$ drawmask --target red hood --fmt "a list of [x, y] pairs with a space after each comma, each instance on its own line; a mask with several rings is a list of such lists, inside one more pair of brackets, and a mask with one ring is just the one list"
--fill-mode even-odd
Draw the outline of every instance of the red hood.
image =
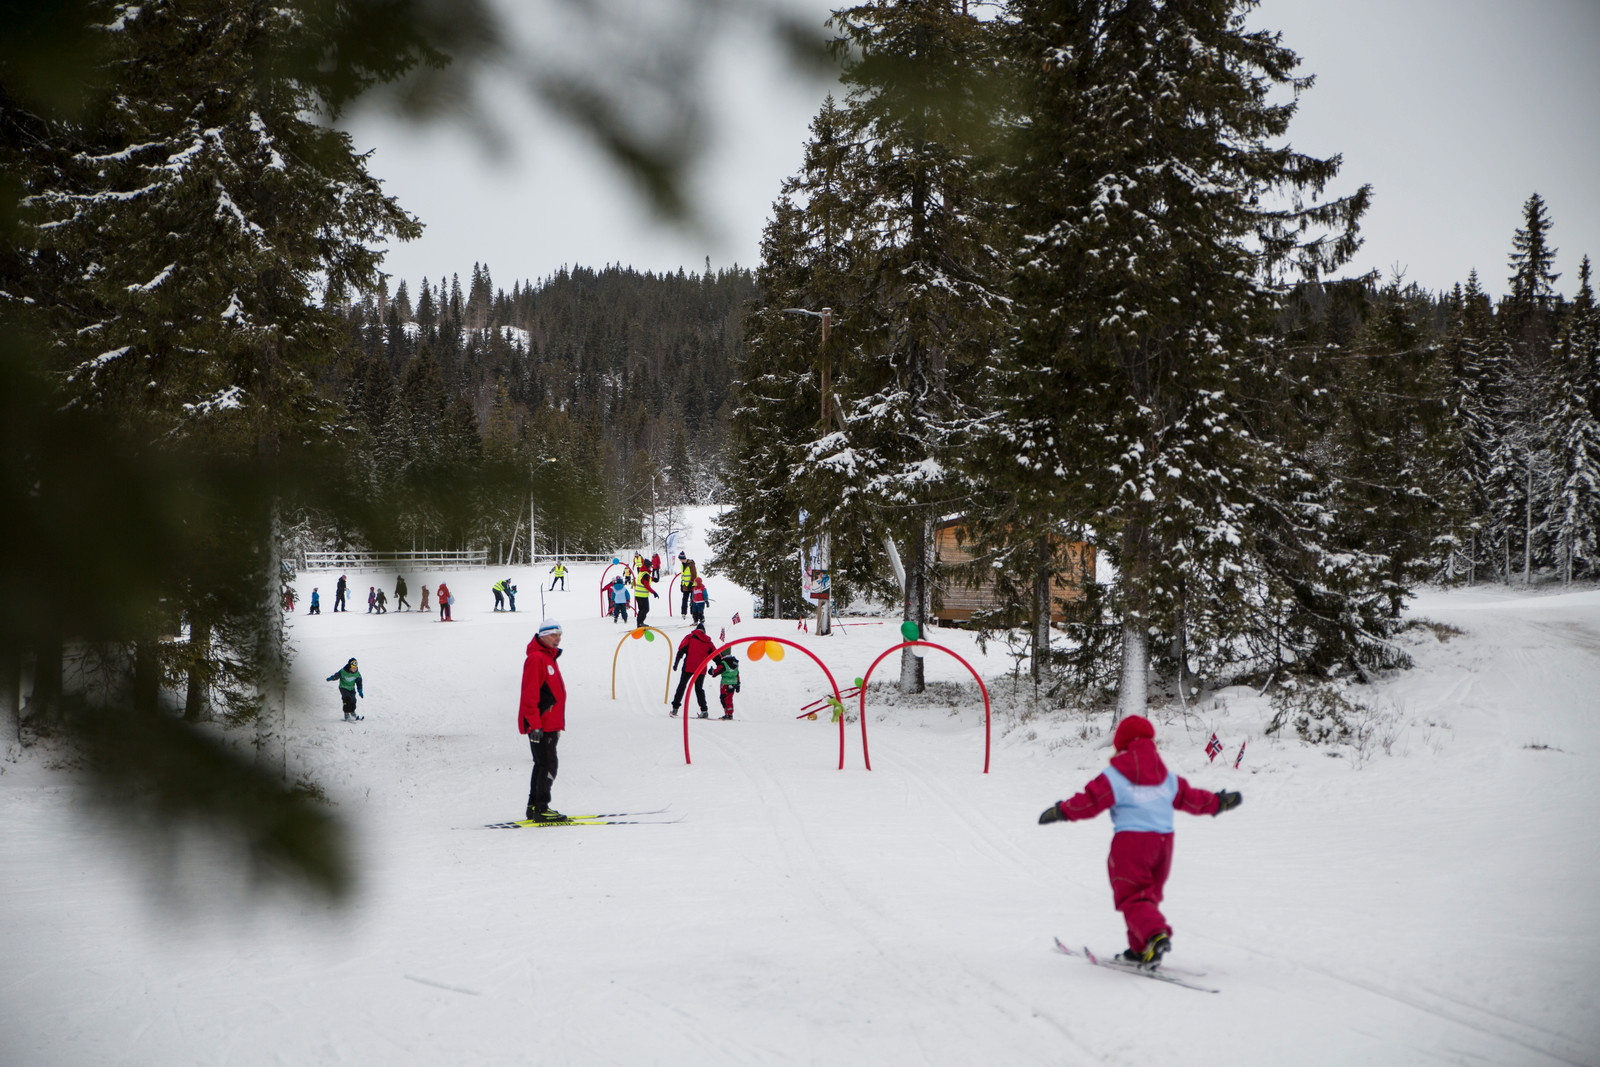
[[1148, 738], [1138, 738], [1127, 749], [1113, 757], [1110, 765], [1135, 785], [1157, 785], [1165, 781], [1169, 773], [1157, 751], [1154, 741]]

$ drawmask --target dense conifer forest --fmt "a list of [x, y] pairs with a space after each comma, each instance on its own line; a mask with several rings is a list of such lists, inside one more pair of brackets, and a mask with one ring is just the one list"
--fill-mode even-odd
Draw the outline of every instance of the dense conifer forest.
[[[335, 291], [329, 300], [350, 328], [348, 355], [323, 380], [324, 391], [348, 408], [356, 446], [351, 452], [356, 491], [387, 501], [404, 512], [389, 531], [395, 543], [440, 547], [490, 543], [504, 555], [532, 505], [539, 525], [539, 551], [602, 552], [638, 539], [647, 514], [714, 499], [718, 493], [732, 382], [742, 355], [742, 317], [756, 290], [752, 273], [741, 269], [655, 275], [621, 267], [565, 269], [538, 282], [514, 282], [510, 291], [495, 286], [488, 267], [476, 264], [465, 287], [458, 276], [382, 285], [353, 299]], [[307, 538], [327, 540], [327, 532], [308, 517]]]

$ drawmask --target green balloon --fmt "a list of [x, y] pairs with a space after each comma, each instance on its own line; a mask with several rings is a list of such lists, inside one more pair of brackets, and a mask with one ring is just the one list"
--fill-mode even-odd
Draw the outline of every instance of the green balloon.
[[644, 634], [644, 639], [647, 641], [652, 641], [656, 638], [654, 632], [650, 630], [646, 630]]
[[913, 620], [906, 620], [901, 624], [900, 631], [904, 640], [909, 641], [916, 641], [920, 639], [920, 629], [918, 623]]
[[854, 684], [855, 688], [860, 689], [864, 684], [864, 680], [859, 677], [854, 680]]

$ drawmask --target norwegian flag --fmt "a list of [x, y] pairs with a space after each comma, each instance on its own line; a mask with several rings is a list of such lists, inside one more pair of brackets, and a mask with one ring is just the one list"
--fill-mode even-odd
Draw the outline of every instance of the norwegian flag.
[[739, 613], [735, 613], [732, 617], [731, 622], [732, 625], [738, 625], [741, 621]]
[[719, 629], [719, 643], [725, 643], [726, 639], [726, 633], [725, 628]]
[[1214, 762], [1215, 758], [1223, 750], [1223, 745], [1217, 737], [1213, 732], [1206, 746], [1206, 751], [1210, 760]]
[[1247, 741], [1241, 743], [1239, 751], [1234, 764], [1234, 768], [1238, 769], [1242, 760], [1246, 747]]

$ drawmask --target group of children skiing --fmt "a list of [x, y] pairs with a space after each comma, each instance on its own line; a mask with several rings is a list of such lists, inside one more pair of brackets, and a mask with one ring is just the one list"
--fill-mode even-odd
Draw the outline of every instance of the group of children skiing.
[[[441, 621], [452, 621], [451, 612], [454, 598], [444, 581], [437, 586], [437, 601]], [[384, 614], [388, 612], [388, 597], [384, 591], [374, 586], [370, 586], [367, 601], [369, 614]], [[333, 612], [348, 612], [348, 600], [349, 588], [347, 575], [341, 574], [336, 584]], [[408, 598], [408, 587], [403, 575], [397, 575], [395, 594], [396, 611], [412, 611]], [[320, 588], [313, 587], [307, 615], [321, 615]], [[416, 610], [427, 613], [432, 610], [429, 587], [423, 586], [420, 593], [420, 604]], [[495, 593], [497, 605], [501, 598], [504, 583], [497, 583]], [[286, 610], [293, 611], [293, 601], [286, 597]], [[515, 586], [511, 586], [513, 612]]]
[[[635, 613], [633, 621], [635, 626], [645, 626], [651, 599], [660, 596], [654, 583], [660, 581], [661, 564], [659, 554], [647, 561], [641, 553], [636, 553], [631, 567], [624, 566], [624, 573], [614, 578], [605, 589], [613, 623], [628, 621], [628, 609], [631, 602]], [[682, 599], [679, 614], [690, 617], [695, 623], [703, 624], [706, 609], [710, 601], [709, 594], [693, 560], [689, 559], [683, 551], [678, 553], [680, 587]]]

